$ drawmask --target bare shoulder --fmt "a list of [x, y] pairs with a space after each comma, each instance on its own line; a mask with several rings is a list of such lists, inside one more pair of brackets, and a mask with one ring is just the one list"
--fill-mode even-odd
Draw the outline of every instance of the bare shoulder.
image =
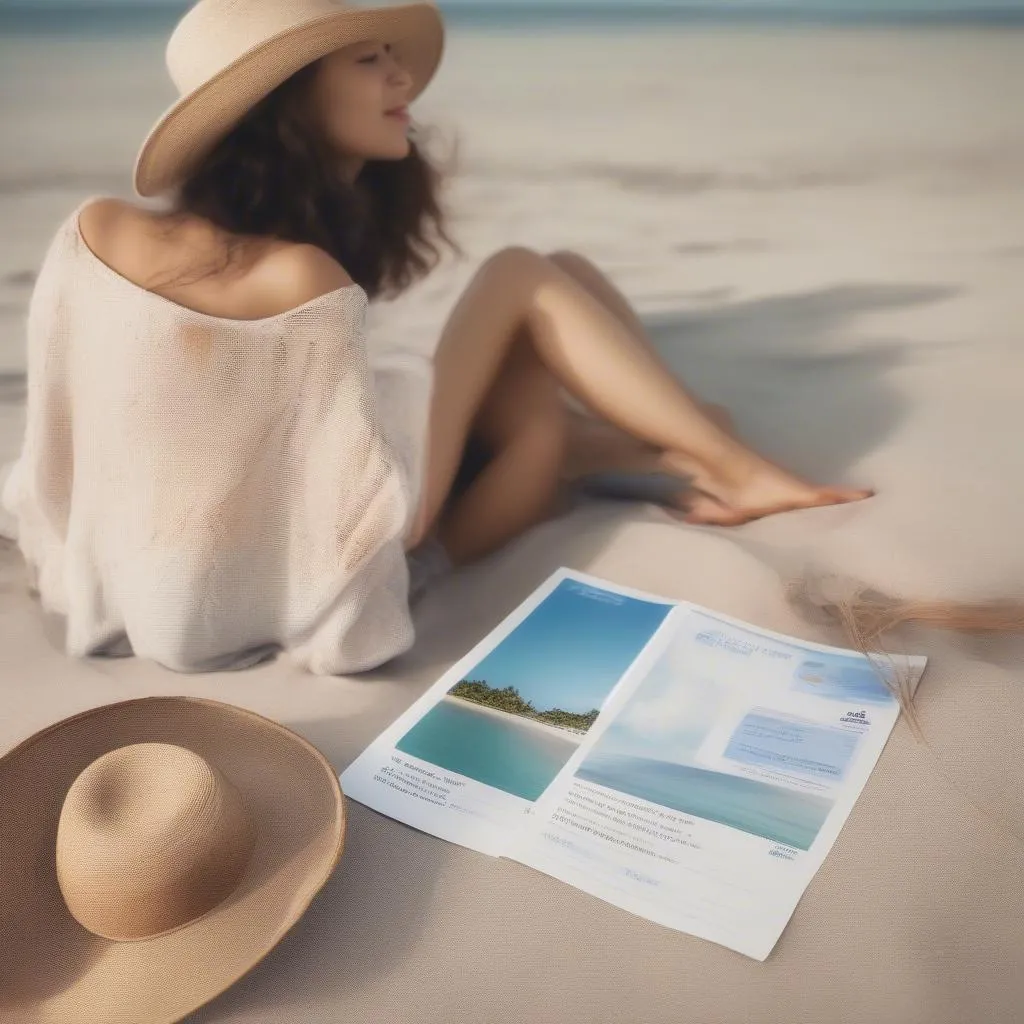
[[[234, 319], [257, 319], [279, 315], [324, 295], [353, 285], [352, 279], [335, 259], [315, 245], [274, 240], [246, 238], [231, 265], [200, 276], [199, 280], [153, 289], [171, 300], [199, 312]], [[190, 218], [170, 235], [158, 230], [159, 216], [118, 198], [93, 199], [80, 209], [79, 226], [87, 245], [113, 269], [141, 287], [148, 288], [153, 280], [162, 280], [175, 271], [187, 271], [199, 252], [216, 254], [224, 250], [225, 233], [199, 218]]]
[[151, 247], [144, 244], [146, 240], [145, 227], [149, 217], [148, 212], [125, 201], [110, 196], [90, 199], [78, 212], [78, 229], [90, 251], [117, 273], [142, 287], [146, 287], [146, 279], [152, 272], [152, 258]]
[[127, 205], [122, 200], [112, 197], [95, 197], [86, 202], [80, 210], [82, 220], [104, 220], [122, 211]]
[[127, 223], [131, 222], [131, 218], [144, 214], [142, 210], [114, 197], [102, 197], [89, 200], [79, 211], [79, 224], [86, 241], [91, 243], [107, 236], [113, 230], [119, 230]]
[[344, 268], [328, 253], [312, 244], [294, 243], [282, 243], [271, 248], [253, 269], [253, 282], [263, 293], [265, 299], [282, 311], [302, 305], [329, 293], [352, 286], [354, 282]]
[[151, 270], [153, 246], [150, 237], [152, 233], [152, 213], [115, 197], [92, 198], [80, 208], [78, 215], [78, 228], [88, 247], [102, 260], [123, 276], [137, 282]]

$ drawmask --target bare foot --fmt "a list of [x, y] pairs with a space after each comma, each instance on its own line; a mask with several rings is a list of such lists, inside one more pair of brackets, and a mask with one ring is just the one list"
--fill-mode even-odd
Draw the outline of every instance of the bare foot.
[[[662, 451], [637, 439], [600, 419], [570, 411], [570, 449], [563, 477], [568, 483], [595, 473], [621, 472], [641, 474], [672, 473], [683, 478], [689, 487], [678, 500], [680, 506], [668, 509], [688, 523], [729, 526], [736, 525], [779, 512], [858, 501], [872, 496], [875, 492], [868, 490], [817, 486], [806, 482], [742, 447], [728, 466], [710, 467], [680, 453]], [[733, 419], [726, 408], [710, 403], [701, 403], [704, 413], [730, 436], [736, 438]]]
[[686, 495], [682, 518], [688, 523], [718, 525], [737, 525], [780, 512], [854, 502], [874, 496], [873, 490], [821, 486], [808, 483], [751, 453], [735, 464], [724, 468], [710, 468], [684, 455], [667, 452], [661, 459], [662, 468], [690, 477], [693, 491]]

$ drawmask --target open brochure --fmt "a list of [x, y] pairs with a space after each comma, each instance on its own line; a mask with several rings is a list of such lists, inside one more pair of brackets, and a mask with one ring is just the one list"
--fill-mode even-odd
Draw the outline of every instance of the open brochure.
[[340, 775], [347, 796], [427, 833], [490, 855], [509, 857], [652, 921], [723, 945], [760, 961], [768, 956], [848, 817], [898, 718], [900, 708], [883, 673], [904, 672], [916, 683], [926, 659], [895, 656], [883, 667], [859, 654], [770, 633], [688, 603], [672, 602], [562, 568], [411, 707]]

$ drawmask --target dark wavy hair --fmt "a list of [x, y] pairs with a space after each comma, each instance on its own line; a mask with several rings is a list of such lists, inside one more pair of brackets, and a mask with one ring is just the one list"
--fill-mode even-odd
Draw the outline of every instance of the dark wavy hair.
[[265, 237], [315, 245], [333, 256], [371, 299], [382, 294], [396, 294], [426, 274], [440, 261], [440, 242], [461, 253], [447, 232], [438, 193], [445, 174], [422, 152], [415, 127], [410, 137], [411, 151], [403, 160], [368, 160], [354, 182], [345, 182], [338, 170], [338, 160], [319, 124], [314, 120], [308, 94], [320, 62], [316, 61], [299, 70], [262, 100], [195, 166], [176, 190], [169, 211], [163, 216], [169, 231], [188, 216], [201, 216], [225, 233], [225, 257], [216, 265], [199, 269], [198, 277], [228, 268], [251, 240]]

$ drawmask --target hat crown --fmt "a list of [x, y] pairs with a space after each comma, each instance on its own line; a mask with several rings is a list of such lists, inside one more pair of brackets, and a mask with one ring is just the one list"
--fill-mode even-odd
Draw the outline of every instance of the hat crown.
[[73, 782], [65, 798], [58, 825], [56, 849], [57, 879], [69, 911], [82, 926], [97, 935], [121, 941], [149, 938], [171, 931], [204, 915], [230, 895], [240, 879], [256, 842], [253, 822], [236, 787], [214, 766], [188, 748], [166, 743], [137, 743], [112, 750], [93, 761]]
[[[339, 0], [199, 0], [179, 21], [167, 44], [166, 63], [171, 77], [181, 96], [191, 92], [249, 51], [272, 38], [329, 15], [337, 15], [340, 10], [359, 9], [361, 5]], [[385, 0], [375, 6], [387, 5]]]

